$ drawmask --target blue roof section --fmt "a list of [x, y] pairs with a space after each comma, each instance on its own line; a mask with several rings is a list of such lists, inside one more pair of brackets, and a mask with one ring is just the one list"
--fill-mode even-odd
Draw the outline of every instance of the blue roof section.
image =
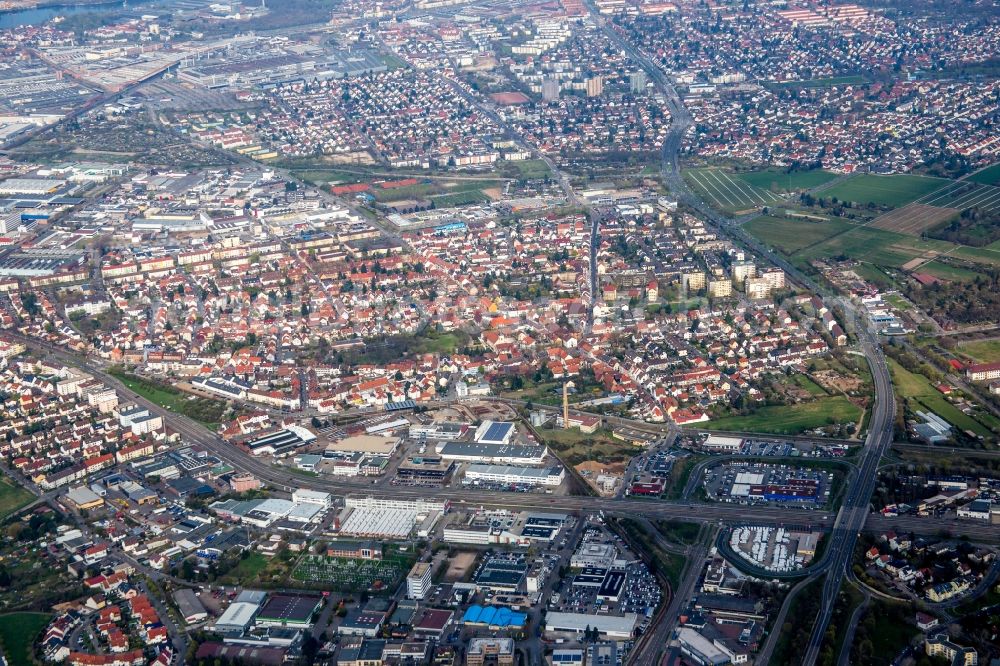
[[414, 400], [410, 400], [399, 402], [390, 402], [385, 405], [385, 411], [389, 412], [413, 409], [417, 406]]
[[502, 441], [513, 428], [513, 424], [504, 422], [499, 422], [497, 423], [493, 423], [487, 430], [482, 439], [484, 441], [492, 442], [493, 441]]
[[521, 612], [515, 612], [506, 607], [494, 606], [483, 607], [478, 605], [474, 605], [469, 607], [463, 615], [462, 622], [469, 624], [478, 624], [499, 627], [521, 627], [525, 625], [527, 620], [526, 614]]
[[463, 231], [467, 228], [465, 222], [454, 222], [435, 227], [434, 231], [439, 235], [451, 232]]

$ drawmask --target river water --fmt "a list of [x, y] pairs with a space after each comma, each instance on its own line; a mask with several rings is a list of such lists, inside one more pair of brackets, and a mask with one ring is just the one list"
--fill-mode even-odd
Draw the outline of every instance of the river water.
[[[75, 4], [57, 5], [51, 5], [29, 9], [0, 12], [0, 30], [13, 28], [23, 25], [39, 25], [57, 16], [69, 16], [75, 14], [105, 10], [122, 6], [122, 2], [102, 2], [79, 5]], [[143, 0], [131, 0], [128, 5], [137, 4]]]

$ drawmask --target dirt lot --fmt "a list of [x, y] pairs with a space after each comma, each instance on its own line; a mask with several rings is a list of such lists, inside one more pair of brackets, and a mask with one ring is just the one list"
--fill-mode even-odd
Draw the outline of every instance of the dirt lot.
[[585, 461], [575, 465], [575, 468], [584, 478], [588, 484], [603, 496], [608, 496], [613, 495], [615, 491], [611, 490], [607, 492], [596, 484], [596, 480], [600, 475], [605, 474], [611, 476], [623, 477], [627, 466], [623, 463], [602, 463], [595, 461]]
[[517, 419], [517, 412], [509, 406], [501, 403], [497, 403], [475, 402], [458, 405], [458, 409], [464, 409], [471, 419], [508, 421]]
[[851, 377], [843, 375], [833, 370], [820, 370], [811, 374], [812, 378], [825, 389], [830, 390], [848, 392], [857, 390], [863, 385], [863, 381], [855, 377]]
[[460, 551], [448, 560], [448, 568], [444, 577], [444, 582], [451, 583], [464, 581], [468, 579], [475, 565], [477, 553], [470, 551]]
[[919, 236], [923, 231], [936, 226], [956, 215], [959, 211], [955, 209], [919, 204], [910, 204], [903, 207], [881, 215], [872, 222], [873, 227], [881, 229], [915, 236]]

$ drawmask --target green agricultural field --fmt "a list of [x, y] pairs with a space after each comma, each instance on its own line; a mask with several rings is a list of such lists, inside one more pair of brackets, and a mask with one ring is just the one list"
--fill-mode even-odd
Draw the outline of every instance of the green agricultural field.
[[[918, 203], [930, 206], [955, 209], [959, 211], [975, 207], [987, 211], [996, 211], [1000, 206], [1000, 188], [990, 185], [978, 183], [970, 180], [950, 181], [947, 186], [921, 199]], [[988, 227], [988, 223], [981, 226]]]
[[903, 396], [917, 403], [916, 408], [931, 411], [961, 430], [968, 430], [987, 438], [992, 437], [991, 431], [983, 424], [964, 413], [949, 402], [946, 397], [932, 386], [930, 380], [923, 376], [906, 370], [893, 359], [889, 359], [890, 370], [899, 396]]
[[684, 177], [691, 187], [709, 204], [717, 209], [730, 213], [738, 213], [756, 210], [764, 206], [773, 205], [783, 200], [780, 196], [768, 190], [755, 187], [723, 170], [714, 168], [684, 170]]
[[981, 248], [976, 248], [964, 246], [959, 246], [950, 255], [956, 258], [994, 266], [1000, 265], [1000, 240], [988, 246]]
[[1000, 362], [1000, 339], [991, 339], [987, 340], [981, 340], [964, 342], [959, 345], [959, 351], [982, 363]]
[[899, 207], [912, 202], [951, 183], [946, 179], [906, 174], [886, 175], [864, 174], [845, 181], [834, 186], [823, 193], [823, 197], [835, 197], [840, 200], [853, 202], [863, 205], [870, 203], [893, 207]]
[[788, 255], [795, 253], [803, 249], [851, 229], [855, 226], [848, 222], [834, 219], [823, 221], [801, 218], [766, 216], [759, 216], [747, 222], [744, 226], [747, 231], [765, 243]]
[[837, 175], [820, 169], [804, 171], [795, 171], [788, 173], [775, 169], [768, 169], [760, 171], [741, 173], [736, 174], [736, 177], [757, 188], [773, 191], [791, 192], [815, 188], [837, 178]]
[[[948, 254], [956, 260], [996, 267], [1000, 265], [1000, 248], [971, 248], [933, 239], [924, 239], [914, 236], [852, 223], [841, 219], [815, 220], [803, 217], [783, 217], [767, 215], [755, 217], [744, 224], [744, 228], [763, 242], [790, 256], [794, 255], [794, 260], [804, 265], [815, 259], [825, 260], [832, 257], [845, 256], [871, 264], [898, 268], [915, 258], [925, 257], [930, 261], [935, 253]], [[949, 264], [940, 266], [935, 261], [930, 270], [944, 279], [965, 280], [975, 276], [971, 271]], [[886, 276], [879, 276], [877, 282], [886, 283]]]
[[965, 179], [975, 182], [990, 185], [1000, 186], [1000, 163], [992, 165], [969, 176]]
[[944, 280], [955, 282], [972, 282], [977, 276], [977, 272], [939, 261], [933, 261], [923, 265], [920, 269], [920, 272], [924, 272]]
[[[835, 396], [795, 405], [764, 407], [747, 416], [734, 416], [711, 421], [707, 426], [714, 430], [720, 430], [782, 434], [796, 434], [812, 429], [834, 424], [857, 423], [863, 411], [843, 396]], [[703, 423], [698, 426], [706, 427]]]
[[33, 645], [36, 639], [49, 622], [50, 615], [43, 613], [22, 612], [0, 615], [0, 641], [10, 666], [32, 666], [35, 662], [33, 654]]
[[[816, 259], [826, 259], [842, 255], [862, 261], [882, 266], [900, 267], [916, 257], [930, 257], [934, 253], [953, 253], [957, 255], [956, 246], [944, 241], [928, 240], [871, 227], [863, 227], [859, 226], [814, 245], [809, 246], [799, 257], [804, 263]], [[991, 263], [984, 257], [978, 263]], [[1000, 254], [995, 260], [1000, 264]]]
[[0, 520], [6, 517], [32, 501], [33, 495], [28, 491], [15, 484], [5, 477], [0, 478]]

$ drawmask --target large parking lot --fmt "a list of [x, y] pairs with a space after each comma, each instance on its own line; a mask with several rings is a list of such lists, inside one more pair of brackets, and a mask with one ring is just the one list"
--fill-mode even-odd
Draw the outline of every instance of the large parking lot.
[[834, 478], [833, 472], [805, 467], [779, 464], [739, 462], [720, 465], [706, 470], [702, 484], [708, 498], [717, 501], [747, 504], [763, 504], [801, 506], [811, 508], [822, 507], [829, 501]]
[[[661, 600], [661, 592], [655, 578], [641, 562], [628, 564], [623, 570], [586, 569], [567, 579], [557, 586], [558, 601], [550, 600], [549, 609], [564, 612], [620, 615], [624, 613], [635, 613], [641, 616], [650, 617]], [[611, 576], [624, 575], [624, 581], [615, 601], [601, 597], [601, 592], [609, 589], [608, 585], [599, 583], [609, 577], [609, 571]]]
[[741, 455], [780, 457], [806, 456], [815, 457], [843, 457], [848, 454], [848, 449], [845, 445], [832, 444], [825, 442], [801, 441], [779, 441], [771, 439], [745, 439], [740, 450]]
[[632, 612], [650, 617], [659, 603], [662, 595], [660, 588], [654, 576], [643, 563], [632, 563], [626, 569], [627, 577], [625, 585], [622, 591], [619, 612], [628, 613]]
[[791, 442], [779, 442], [764, 440], [746, 440], [743, 444], [740, 453], [744, 455], [785, 457], [793, 455], [796, 448]]

